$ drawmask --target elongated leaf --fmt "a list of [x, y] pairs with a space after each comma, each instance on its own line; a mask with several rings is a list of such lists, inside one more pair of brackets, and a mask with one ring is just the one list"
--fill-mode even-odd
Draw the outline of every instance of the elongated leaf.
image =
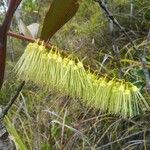
[[46, 41], [47, 40], [51, 38], [59, 29], [75, 15], [79, 7], [78, 0], [53, 0], [53, 1], [47, 14], [46, 15], [45, 19], [44, 20], [43, 28], [41, 34], [41, 39]]

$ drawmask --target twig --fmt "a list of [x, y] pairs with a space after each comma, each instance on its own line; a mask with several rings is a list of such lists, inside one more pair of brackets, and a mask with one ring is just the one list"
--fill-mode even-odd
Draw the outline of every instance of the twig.
[[7, 115], [8, 112], [11, 107], [19, 95], [22, 89], [25, 84], [25, 81], [23, 81], [20, 86], [19, 86], [17, 91], [13, 98], [11, 99], [7, 105], [7, 107], [6, 105], [2, 111], [3, 117], [6, 115]]
[[15, 33], [11, 31], [10, 31], [6, 34], [8, 35], [12, 37], [13, 37], [27, 41], [31, 42], [35, 42], [35, 39], [34, 39], [30, 37], [25, 36], [20, 34]]
[[[36, 39], [26, 36], [16, 33], [11, 31], [10, 31], [8, 32], [7, 33], [8, 37], [9, 36], [23, 40], [34, 43], [36, 40]], [[51, 48], [52, 46], [53, 45], [49, 43], [45, 43], [45, 45], [47, 48]], [[39, 44], [43, 43], [41, 42], [43, 41], [39, 41]]]

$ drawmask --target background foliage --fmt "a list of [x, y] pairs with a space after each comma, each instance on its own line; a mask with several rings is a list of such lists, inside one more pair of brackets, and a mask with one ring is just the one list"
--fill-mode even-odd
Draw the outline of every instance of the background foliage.
[[[147, 128], [149, 131], [149, 112], [142, 116], [138, 116], [131, 119], [123, 119], [103, 113], [98, 110], [93, 110], [84, 106], [79, 100], [72, 99], [66, 95], [59, 93], [46, 92], [32, 83], [28, 83], [22, 92], [11, 112], [6, 120], [7, 125], [12, 136], [18, 145], [19, 149], [34, 149], [39, 150], [62, 149], [110, 149], [114, 150], [127, 149], [148, 149], [150, 139], [149, 132], [146, 132]], [[79, 9], [75, 17], [71, 20], [62, 28], [57, 32], [50, 42], [56, 45], [68, 53], [72, 53], [82, 59], [86, 58], [84, 61], [86, 65], [89, 65], [103, 74], [107, 74], [111, 76], [118, 76], [118, 70], [113, 53], [112, 46], [112, 39], [110, 32], [109, 22], [104, 13], [100, 8], [98, 4], [92, 0], [83, 0]], [[134, 40], [142, 52], [150, 25], [150, 0], [137, 0], [133, 1], [127, 0], [113, 0], [108, 2], [108, 7], [126, 30]], [[115, 40], [119, 48], [121, 56], [121, 66], [124, 74], [124, 78], [132, 82], [142, 89], [142, 93], [146, 96], [144, 97], [149, 100], [149, 96], [144, 88], [146, 83], [137, 53], [133, 49], [124, 35], [114, 26]], [[0, 94], [0, 99], [3, 104], [8, 101], [15, 88], [19, 84], [12, 70], [14, 65], [23, 52], [27, 44], [27, 42], [9, 38], [6, 77], [5, 83]], [[35, 22], [40, 23], [43, 21], [43, 17], [48, 9], [48, 5], [52, 0], [36, 0], [25, 0], [21, 8], [21, 16], [26, 25], [28, 25]], [[18, 27], [14, 18], [11, 29], [18, 32]], [[149, 51], [147, 56], [148, 64], [148, 68], [150, 68], [149, 58]], [[0, 20], [3, 18], [4, 12], [0, 12]], [[133, 4], [133, 12], [131, 9]]]

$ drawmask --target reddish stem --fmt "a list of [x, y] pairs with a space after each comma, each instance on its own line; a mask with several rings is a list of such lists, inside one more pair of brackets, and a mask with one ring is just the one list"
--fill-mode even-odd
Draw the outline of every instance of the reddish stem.
[[11, 31], [10, 31], [6, 34], [12, 37], [16, 38], [30, 42], [34, 43], [35, 41], [36, 40], [30, 37], [25, 36]]
[[0, 26], [0, 88], [1, 88], [3, 81], [4, 75], [5, 65], [6, 51], [6, 37], [4, 32]]
[[1, 88], [3, 83], [4, 77], [5, 66], [6, 52], [7, 35], [7, 33], [8, 29], [9, 30], [12, 18], [13, 18], [13, 15], [18, 6], [22, 0], [10, 0], [7, 12], [3, 22], [1, 26], [0, 27], [0, 90]]
[[[10, 31], [6, 34], [12, 37], [16, 38], [30, 42], [34, 43], [36, 40], [36, 39], [22, 35], [11, 31]], [[47, 48], [51, 48], [52, 46], [52, 44], [48, 43], [44, 43], [44, 44]], [[43, 41], [39, 41], [39, 44], [43, 43], [41, 42]]]

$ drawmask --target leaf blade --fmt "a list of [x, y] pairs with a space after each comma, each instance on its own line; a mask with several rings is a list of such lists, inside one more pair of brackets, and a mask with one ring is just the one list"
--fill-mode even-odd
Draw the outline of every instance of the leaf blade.
[[59, 29], [73, 17], [76, 13], [79, 7], [79, 5], [78, 0], [53, 0], [52, 4], [51, 4], [50, 8], [45, 17], [41, 34], [40, 39], [46, 41], [52, 37]]

